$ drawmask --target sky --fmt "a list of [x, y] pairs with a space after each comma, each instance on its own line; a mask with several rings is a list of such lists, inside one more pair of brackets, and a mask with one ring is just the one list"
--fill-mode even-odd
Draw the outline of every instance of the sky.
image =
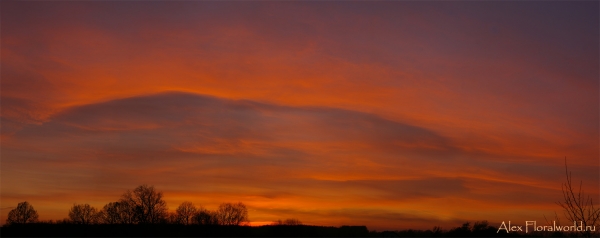
[[556, 203], [562, 199], [561, 183], [565, 182], [565, 157], [574, 180], [580, 182], [597, 205], [600, 200], [599, 131], [599, 3], [595, 1], [530, 1], [526, 2], [450, 1], [225, 1], [2, 1], [1, 9], [0, 224], [4, 223], [10, 209], [23, 201], [31, 202], [42, 220], [64, 219], [73, 203], [87, 203], [98, 208], [118, 199], [124, 192], [146, 183], [163, 192], [171, 212], [185, 200], [212, 210], [224, 202], [242, 202], [248, 206], [251, 224], [264, 224], [281, 219], [294, 218], [311, 225], [365, 225], [370, 229], [430, 229], [436, 225], [448, 230], [465, 222], [487, 220], [496, 227], [503, 221], [543, 220], [563, 212]]

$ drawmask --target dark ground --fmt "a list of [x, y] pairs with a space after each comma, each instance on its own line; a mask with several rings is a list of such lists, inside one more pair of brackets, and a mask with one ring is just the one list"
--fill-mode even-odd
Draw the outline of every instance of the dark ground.
[[283, 237], [362, 237], [369, 236], [369, 232], [365, 226], [323, 227], [317, 226], [263, 226], [259, 227], [241, 226], [213, 226], [158, 224], [152, 225], [85, 225], [63, 224], [26, 224], [17, 226], [3, 227], [0, 231], [0, 236], [5, 237], [9, 236], [16, 237], [193, 237]]
[[285, 225], [252, 227], [248, 226], [216, 226], [161, 224], [119, 225], [100, 224], [90, 225], [62, 224], [32, 223], [34, 224], [18, 224], [0, 228], [0, 237], [513, 237], [517, 236], [538, 237], [559, 236], [568, 235], [562, 233], [526, 234], [512, 233], [508, 234], [503, 232], [497, 233], [497, 229], [490, 227], [480, 230], [457, 228], [446, 231], [418, 230], [388, 231], [377, 232], [368, 230], [366, 226], [352, 226], [332, 227], [301, 225]]

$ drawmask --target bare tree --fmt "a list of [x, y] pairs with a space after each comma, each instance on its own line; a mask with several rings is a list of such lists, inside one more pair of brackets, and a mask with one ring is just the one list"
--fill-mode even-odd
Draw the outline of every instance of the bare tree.
[[197, 213], [197, 209], [194, 205], [194, 204], [188, 201], [186, 201], [179, 205], [179, 206], [176, 210], [176, 219], [177, 223], [179, 223], [187, 225], [192, 223], [192, 219], [195, 214]]
[[179, 219], [176, 213], [177, 212], [168, 212], [166, 218], [166, 222], [169, 224], [182, 224], [182, 223]]
[[121, 219], [119, 211], [118, 202], [111, 202], [107, 204], [106, 204], [99, 213], [99, 217], [101, 222], [107, 224], [116, 224], [121, 223]]
[[97, 222], [98, 220], [98, 213], [97, 209], [93, 207], [88, 204], [74, 204], [72, 208], [70, 210], [68, 215], [71, 221], [76, 224], [93, 224]]
[[584, 231], [579, 232], [583, 235], [590, 238], [593, 233], [585, 228], [588, 226], [596, 227], [600, 221], [600, 208], [595, 208], [592, 199], [589, 195], [586, 197], [582, 188], [582, 181], [580, 181], [580, 185], [577, 193], [572, 184], [572, 176], [567, 167], [566, 157], [565, 160], [565, 169], [567, 181], [562, 184], [563, 202], [557, 202], [564, 210], [565, 217], [572, 222], [580, 222], [583, 226]]
[[158, 223], [166, 219], [167, 213], [168, 208], [166, 202], [162, 199], [163, 195], [162, 192], [157, 192], [153, 186], [142, 185], [131, 191], [127, 191], [123, 196], [121, 201], [133, 208], [135, 216], [135, 220], [139, 223]]
[[240, 225], [248, 221], [248, 214], [246, 206], [240, 202], [236, 204], [230, 203], [224, 203], [220, 205], [217, 211], [217, 217], [220, 225]]
[[197, 211], [193, 218], [194, 223], [201, 225], [218, 225], [219, 223], [218, 217], [216, 212], [210, 211], [200, 207]]
[[105, 205], [102, 210], [98, 213], [99, 221], [106, 224], [133, 224], [136, 222], [135, 217], [135, 210], [132, 205], [128, 202], [124, 200], [121, 200], [117, 202], [111, 202]]
[[26, 201], [19, 203], [17, 207], [9, 212], [6, 222], [7, 225], [16, 224], [33, 223], [38, 221], [38, 214], [36, 210]]
[[117, 203], [117, 208], [119, 213], [120, 221], [119, 223], [124, 224], [134, 224], [138, 222], [137, 217], [135, 204], [131, 201], [121, 198]]

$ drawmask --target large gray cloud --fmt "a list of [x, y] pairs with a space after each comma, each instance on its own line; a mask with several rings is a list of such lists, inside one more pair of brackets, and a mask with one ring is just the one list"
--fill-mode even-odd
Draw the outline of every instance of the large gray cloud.
[[[133, 183], [149, 181], [180, 184], [182, 179], [186, 181], [211, 181], [218, 182], [228, 178], [235, 181], [248, 180], [259, 180], [264, 177], [273, 176], [272, 171], [276, 170], [297, 176], [306, 171], [316, 171], [322, 174], [350, 169], [360, 172], [357, 161], [329, 157], [335, 153], [357, 157], [380, 164], [401, 163], [394, 155], [402, 151], [419, 154], [420, 146], [427, 144], [444, 149], [448, 147], [446, 139], [427, 129], [391, 121], [372, 114], [330, 108], [281, 106], [250, 101], [221, 99], [207, 96], [174, 92], [161, 94], [128, 98], [71, 108], [55, 115], [41, 125], [28, 125], [17, 132], [6, 142], [2, 152], [4, 166], [19, 168], [29, 167], [43, 175], [38, 180], [53, 181], [52, 176], [66, 177], [81, 173], [92, 175], [73, 182], [78, 187], [84, 187], [83, 182], [98, 184], [106, 182], [119, 183], [117, 178], [122, 178]], [[365, 146], [357, 148], [347, 148], [346, 143]], [[378, 150], [388, 155], [380, 157]]]

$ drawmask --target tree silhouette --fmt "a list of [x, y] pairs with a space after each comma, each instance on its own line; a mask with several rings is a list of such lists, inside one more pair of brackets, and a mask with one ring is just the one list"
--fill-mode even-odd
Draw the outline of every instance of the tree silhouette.
[[168, 224], [183, 224], [178, 217], [176, 212], [168, 212], [166, 216], [165, 222]]
[[197, 212], [197, 208], [192, 203], [188, 201], [184, 201], [176, 210], [175, 217], [177, 223], [183, 224], [187, 225], [192, 223], [193, 217]]
[[117, 202], [111, 202], [107, 204], [106, 204], [99, 213], [99, 217], [102, 223], [109, 224], [115, 224], [122, 223], [121, 214], [120, 216], [119, 207], [119, 203]]
[[157, 192], [153, 186], [142, 185], [131, 191], [127, 191], [123, 196], [121, 202], [127, 205], [127, 209], [132, 208], [135, 220], [139, 223], [158, 223], [166, 219], [168, 210], [166, 202], [162, 199], [163, 195], [162, 192]]
[[484, 221], [477, 221], [473, 224], [472, 231], [474, 235], [494, 234], [497, 234], [497, 228], [489, 225], [489, 222], [486, 220], [482, 220]]
[[463, 223], [462, 226], [454, 228], [449, 231], [448, 230], [448, 235], [451, 236], [466, 237], [471, 235], [471, 223], [469, 222], [465, 222], [467, 223]]
[[20, 224], [37, 222], [38, 220], [38, 214], [36, 210], [26, 201], [19, 203], [17, 207], [9, 212], [6, 222], [7, 225], [16, 224]]
[[97, 209], [93, 207], [88, 204], [74, 204], [72, 208], [70, 210], [68, 215], [71, 221], [76, 224], [92, 224], [97, 222], [98, 220], [98, 213]]
[[210, 211], [205, 209], [201, 207], [197, 211], [193, 218], [194, 223], [201, 225], [218, 225], [219, 221], [216, 212]]
[[592, 199], [589, 195], [586, 197], [582, 188], [582, 181], [580, 181], [580, 185], [578, 190], [576, 193], [572, 183], [572, 177], [571, 172], [568, 171], [567, 163], [565, 157], [565, 163], [566, 183], [562, 183], [562, 190], [564, 201], [562, 202], [557, 202], [557, 204], [563, 208], [565, 216], [572, 222], [581, 222], [584, 230], [579, 233], [590, 238], [592, 234], [591, 231], [586, 231], [586, 226], [596, 226], [600, 221], [600, 208], [595, 208]]
[[117, 202], [121, 221], [120, 223], [123, 224], [134, 224], [138, 222], [137, 217], [135, 204], [131, 201], [122, 198]]
[[117, 202], [111, 202], [105, 205], [98, 215], [99, 219], [102, 223], [109, 224], [133, 224], [136, 222], [135, 217], [135, 211], [132, 205], [128, 202], [123, 199]]
[[246, 206], [240, 202], [236, 204], [230, 203], [224, 203], [220, 205], [217, 211], [217, 217], [220, 225], [239, 225], [243, 223], [248, 222], [248, 212]]
[[275, 222], [272, 223], [272, 225], [302, 225], [302, 222], [300, 220], [296, 219], [287, 219], [285, 220], [279, 220]]

